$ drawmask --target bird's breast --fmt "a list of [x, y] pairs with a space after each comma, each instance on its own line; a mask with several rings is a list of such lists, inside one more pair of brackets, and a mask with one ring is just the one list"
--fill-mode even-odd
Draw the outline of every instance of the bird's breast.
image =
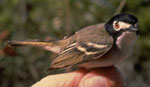
[[87, 62], [79, 65], [81, 67], [87, 68], [87, 69], [99, 67], [105, 67], [114, 65], [127, 58], [130, 56], [131, 56], [133, 49], [134, 44], [137, 38], [137, 37], [136, 33], [133, 32], [129, 33], [131, 32], [127, 32], [123, 34], [121, 34], [123, 35], [116, 40], [116, 45], [111, 48], [108, 52], [101, 57]]

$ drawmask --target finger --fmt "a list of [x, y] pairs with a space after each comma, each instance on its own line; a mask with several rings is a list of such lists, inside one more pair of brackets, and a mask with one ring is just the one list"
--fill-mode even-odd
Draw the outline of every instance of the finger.
[[119, 71], [113, 66], [111, 67], [101, 68], [97, 68], [90, 70], [91, 71], [84, 76], [79, 84], [79, 87], [123, 87], [123, 79]]
[[70, 73], [60, 74], [54, 75], [50, 75], [44, 78], [38, 82], [33, 85], [32, 87], [78, 87], [78, 85], [80, 81], [87, 72], [85, 69], [80, 69], [78, 70]]

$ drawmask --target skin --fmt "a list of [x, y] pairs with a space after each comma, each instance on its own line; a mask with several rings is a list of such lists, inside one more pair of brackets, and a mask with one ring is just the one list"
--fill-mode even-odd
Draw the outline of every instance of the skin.
[[44, 78], [40, 81], [33, 85], [32, 87], [123, 87], [123, 79], [120, 73], [116, 67], [112, 66], [111, 67], [101, 68], [97, 68], [89, 70], [88, 70], [81, 68], [73, 72], [61, 74], [54, 75], [50, 75]]

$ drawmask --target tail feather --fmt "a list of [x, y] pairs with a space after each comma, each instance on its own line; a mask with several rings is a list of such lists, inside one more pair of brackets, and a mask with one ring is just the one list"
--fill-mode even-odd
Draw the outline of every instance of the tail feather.
[[41, 46], [52, 46], [52, 43], [50, 42], [45, 42], [39, 41], [41, 42], [37, 41], [7, 41], [7, 44], [11, 46], [38, 46], [36, 47]]
[[42, 41], [44, 42], [40, 41], [7, 41], [7, 44], [10, 46], [27, 46], [40, 47], [44, 48], [46, 50], [51, 51], [55, 53], [59, 53], [61, 49], [60, 50], [60, 46], [57, 45], [56, 42], [52, 42], [54, 41], [50, 42], [47, 41], [47, 42]]

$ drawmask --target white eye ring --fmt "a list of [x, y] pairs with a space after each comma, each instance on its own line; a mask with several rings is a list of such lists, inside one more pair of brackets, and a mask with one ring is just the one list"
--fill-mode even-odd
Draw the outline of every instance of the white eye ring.
[[119, 29], [120, 27], [119, 23], [115, 23], [114, 26], [115, 29]]
[[114, 21], [113, 26], [114, 29], [118, 31], [119, 29], [120, 31], [120, 27], [121, 27], [119, 23], [120, 22]]
[[121, 28], [120, 22], [114, 21], [113, 26], [113, 28], [117, 31], [119, 31]]

